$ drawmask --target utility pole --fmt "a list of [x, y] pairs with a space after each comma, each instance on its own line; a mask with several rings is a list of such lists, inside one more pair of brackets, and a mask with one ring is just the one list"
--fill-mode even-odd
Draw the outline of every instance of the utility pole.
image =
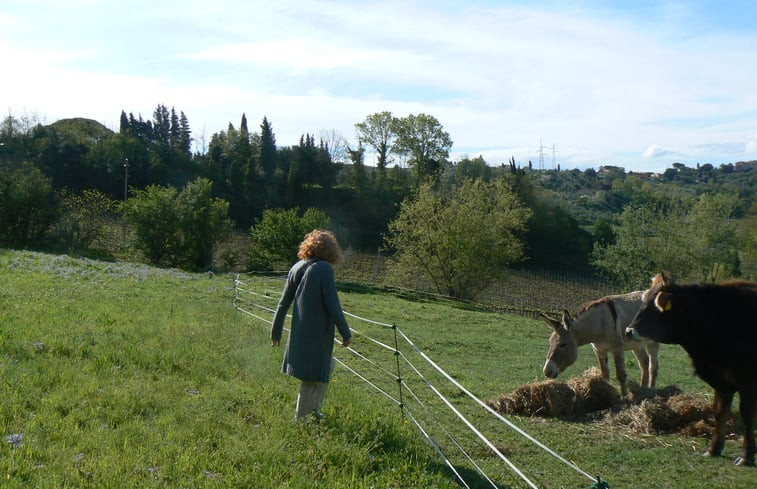
[[128, 179], [128, 158], [125, 158], [124, 167], [124, 201], [125, 203], [127, 199]]
[[[124, 203], [127, 201], [128, 183], [128, 156], [124, 161]], [[122, 218], [122, 228], [123, 240], [124, 246], [126, 241], [126, 221], [122, 214], [121, 220]]]
[[556, 153], [555, 146], [553, 143], [552, 150], [552, 168], [553, 170], [557, 168]]
[[544, 170], [544, 159], [543, 150], [544, 148], [542, 143], [542, 139], [540, 137], [539, 156], [539, 165], [538, 169], [540, 170]]

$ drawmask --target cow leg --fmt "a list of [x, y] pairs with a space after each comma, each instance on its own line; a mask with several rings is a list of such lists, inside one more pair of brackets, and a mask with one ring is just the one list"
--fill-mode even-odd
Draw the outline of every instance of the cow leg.
[[650, 359], [643, 347], [639, 347], [637, 348], [633, 348], [632, 351], [637, 360], [641, 370], [641, 378], [640, 385], [643, 387], [648, 387], [650, 380], [650, 374], [649, 363]]
[[656, 385], [656, 381], [658, 373], [658, 353], [660, 348], [659, 344], [655, 342], [650, 342], [646, 347], [646, 351], [648, 352], [649, 360], [649, 387], [654, 389]]
[[741, 417], [744, 427], [744, 437], [742, 453], [735, 461], [735, 465], [755, 465], [755, 455], [756, 447], [754, 430], [755, 426], [755, 418], [757, 415], [757, 391], [746, 392], [742, 390], [740, 393], [740, 409]]
[[724, 447], [725, 439], [725, 425], [728, 417], [731, 411], [731, 403], [735, 392], [729, 391], [715, 390], [714, 406], [715, 418], [715, 426], [713, 435], [709, 448], [705, 454], [707, 456], [720, 456]]
[[613, 354], [616, 371], [616, 376], [621, 388], [621, 396], [626, 398], [627, 392], [627, 374], [625, 366], [625, 355], [622, 347], [613, 351]]

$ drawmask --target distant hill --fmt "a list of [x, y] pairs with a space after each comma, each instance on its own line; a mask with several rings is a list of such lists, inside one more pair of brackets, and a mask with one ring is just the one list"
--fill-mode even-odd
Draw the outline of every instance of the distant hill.
[[66, 119], [61, 119], [47, 126], [55, 130], [56, 132], [95, 142], [104, 140], [112, 137], [115, 133], [102, 124], [94, 120], [85, 118], [70, 118]]

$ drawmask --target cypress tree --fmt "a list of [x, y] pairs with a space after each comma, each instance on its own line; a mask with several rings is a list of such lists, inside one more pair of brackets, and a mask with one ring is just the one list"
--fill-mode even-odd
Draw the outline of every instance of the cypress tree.
[[265, 115], [261, 124], [260, 143], [258, 159], [266, 182], [271, 182], [274, 178], [276, 167], [276, 144], [275, 137], [270, 124]]
[[125, 111], [122, 110], [120, 117], [120, 122], [119, 133], [123, 135], [129, 135], [131, 132], [131, 128], [129, 122], [129, 120], [125, 112]]
[[181, 111], [179, 121], [179, 134], [178, 149], [182, 152], [188, 155], [191, 155], [191, 140], [192, 142], [190, 126], [188, 119], [183, 111]]

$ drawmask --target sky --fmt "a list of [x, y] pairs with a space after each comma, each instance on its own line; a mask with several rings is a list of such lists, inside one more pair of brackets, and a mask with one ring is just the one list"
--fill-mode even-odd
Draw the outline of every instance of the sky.
[[697, 163], [723, 164], [757, 159], [757, 4], [754, 0], [684, 1], [389, 0], [379, 1], [313, 0], [163, 0], [65, 0], [1, 0], [0, 9], [0, 114], [35, 118], [44, 124], [75, 116], [93, 119], [118, 132], [121, 111], [150, 119], [159, 103], [187, 115], [197, 151], [205, 148], [213, 134], [239, 124], [243, 113], [251, 130], [257, 130], [264, 115], [272, 125], [278, 146], [297, 145], [302, 134], [340, 133], [353, 148], [357, 145], [354, 125], [374, 113], [388, 111], [397, 117], [423, 113], [435, 117], [454, 141], [449, 159], [482, 156], [491, 166], [506, 163], [512, 156], [520, 165], [586, 169], [615, 164], [631, 171], [662, 171], [676, 162], [695, 167]]

